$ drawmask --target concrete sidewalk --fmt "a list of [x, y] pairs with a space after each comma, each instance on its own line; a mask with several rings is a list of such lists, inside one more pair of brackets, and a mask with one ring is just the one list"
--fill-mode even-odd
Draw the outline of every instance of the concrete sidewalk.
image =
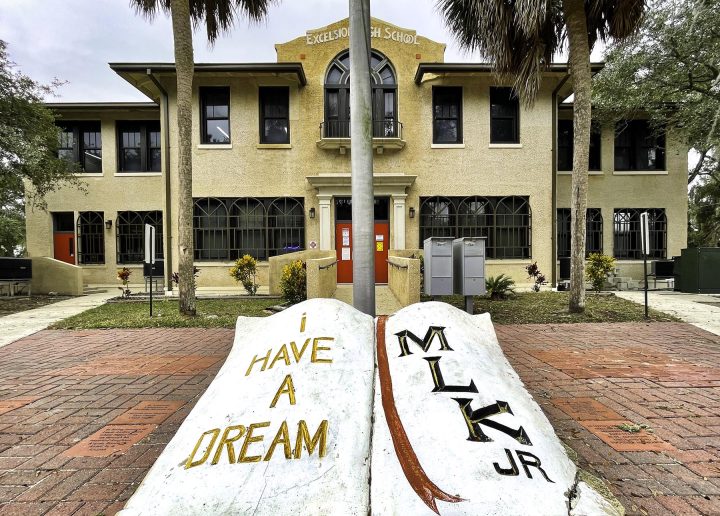
[[[700, 294], [692, 294], [669, 291], [650, 291], [648, 295], [648, 307], [667, 313], [716, 335], [720, 335], [720, 295]], [[644, 305], [644, 291], [617, 291], [614, 295]]]
[[61, 301], [38, 308], [0, 317], [0, 348], [19, 339], [35, 333], [58, 321], [85, 311], [105, 303], [107, 299], [117, 296], [117, 292], [105, 291], [77, 297]]

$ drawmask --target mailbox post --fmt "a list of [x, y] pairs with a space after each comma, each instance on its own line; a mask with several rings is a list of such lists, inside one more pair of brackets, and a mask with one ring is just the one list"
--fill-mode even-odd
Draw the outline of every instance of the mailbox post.
[[485, 271], [485, 237], [466, 237], [453, 240], [454, 293], [465, 296], [465, 308], [468, 313], [473, 314], [473, 297], [486, 294]]
[[452, 251], [453, 237], [430, 237], [424, 241], [424, 286], [425, 294], [433, 296], [449, 295], [453, 294], [453, 255]]

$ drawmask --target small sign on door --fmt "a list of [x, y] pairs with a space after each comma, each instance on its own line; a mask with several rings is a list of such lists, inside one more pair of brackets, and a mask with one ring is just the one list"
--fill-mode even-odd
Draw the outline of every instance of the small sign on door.
[[377, 252], [381, 252], [384, 250], [384, 246], [382, 241], [377, 241], [376, 244], [376, 250]]
[[350, 232], [349, 228], [343, 228], [342, 231], [342, 245], [345, 246], [350, 246]]
[[350, 260], [350, 248], [348, 247], [343, 247], [341, 251], [341, 260], [345, 261], [346, 260]]

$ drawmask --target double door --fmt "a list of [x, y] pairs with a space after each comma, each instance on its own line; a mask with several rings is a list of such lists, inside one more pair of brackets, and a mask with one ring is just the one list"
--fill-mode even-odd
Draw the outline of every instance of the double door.
[[[336, 222], [335, 235], [335, 244], [338, 262], [337, 271], [337, 283], [353, 283], [353, 229], [351, 213], [351, 198], [335, 198], [335, 218]], [[389, 241], [389, 199], [382, 197], [375, 198], [373, 240], [375, 264], [375, 282], [383, 284], [388, 282], [388, 268], [387, 264]]]

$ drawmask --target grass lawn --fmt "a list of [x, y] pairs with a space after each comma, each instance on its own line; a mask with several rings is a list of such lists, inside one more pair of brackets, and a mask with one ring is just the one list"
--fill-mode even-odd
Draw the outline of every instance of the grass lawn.
[[49, 328], [56, 329], [81, 329], [126, 328], [183, 327], [213, 327], [234, 328], [238, 315], [262, 317], [270, 315], [263, 310], [282, 301], [276, 299], [259, 298], [255, 299], [215, 299], [197, 300], [197, 317], [184, 317], [178, 313], [178, 300], [169, 300], [153, 301], [153, 317], [149, 317], [149, 302], [126, 302], [108, 303], [56, 323]]
[[0, 297], [0, 316], [3, 316], [37, 308], [63, 300], [68, 299], [68, 296], [33, 296], [29, 297]]
[[[581, 314], [569, 314], [568, 309], [568, 292], [526, 292], [516, 294], [513, 298], [502, 301], [494, 301], [484, 298], [476, 298], [474, 304], [475, 313], [490, 313], [494, 324], [571, 323], [604, 322], [644, 322], [644, 306], [612, 295], [603, 295], [587, 294], [585, 312]], [[648, 321], [680, 321], [675, 317], [650, 309]], [[441, 299], [459, 308], [464, 309], [464, 298], [460, 296], [449, 296]]]

